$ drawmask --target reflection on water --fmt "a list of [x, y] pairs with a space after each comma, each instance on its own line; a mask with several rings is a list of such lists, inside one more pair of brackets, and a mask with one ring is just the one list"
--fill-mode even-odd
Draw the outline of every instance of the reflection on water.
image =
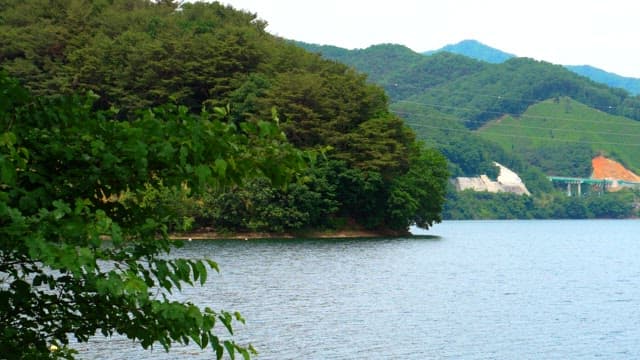
[[[424, 233], [439, 236], [434, 238], [351, 240], [193, 241], [174, 253], [181, 257], [207, 257], [218, 261], [221, 275], [212, 274], [205, 287], [188, 288], [177, 298], [217, 309], [241, 311], [248, 324], [238, 327], [237, 341], [250, 341], [260, 352], [258, 359], [498, 359], [637, 358], [640, 354], [640, 247], [636, 235], [640, 225], [636, 220], [620, 221], [487, 221], [445, 222]], [[137, 359], [212, 358], [212, 353], [192, 346], [174, 348], [167, 355], [160, 346], [148, 353], [124, 338], [97, 339], [76, 346], [84, 359]]]

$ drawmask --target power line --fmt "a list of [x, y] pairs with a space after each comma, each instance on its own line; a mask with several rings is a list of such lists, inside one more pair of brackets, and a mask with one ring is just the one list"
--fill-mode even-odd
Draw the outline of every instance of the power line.
[[[592, 142], [580, 140], [566, 139], [552, 138], [540, 137], [528, 135], [520, 135], [500, 133], [494, 133], [491, 135], [503, 136], [517, 138], [523, 138], [537, 140], [548, 141], [563, 142], [567, 142], [591, 145], [610, 145], [631, 146], [635, 147], [640, 145], [640, 143], [626, 143], [604, 142]], [[438, 129], [447, 131], [464, 133], [469, 134], [476, 134], [471, 132], [467, 129], [459, 129], [448, 127], [444, 127], [421, 124], [415, 124], [413, 123], [409, 125], [412, 127]]]
[[[511, 100], [523, 103], [533, 104], [548, 100], [550, 98], [544, 99], [539, 99], [525, 98], [507, 94], [499, 94], [495, 95], [471, 91], [454, 90], [443, 88], [432, 87], [425, 89], [425, 92], [433, 93], [434, 92], [439, 92], [447, 94], [456, 94], [471, 95], [475, 97], [481, 97], [499, 100]], [[593, 108], [604, 112], [608, 112], [607, 110], [619, 109], [640, 110], [640, 107], [636, 106], [616, 106], [608, 105], [605, 107], [587, 105]], [[640, 100], [637, 96], [630, 95], [623, 99], [635, 99]], [[571, 98], [570, 96], [564, 95], [551, 97], [554, 98], [567, 97]]]
[[[503, 116], [510, 116], [515, 119], [559, 120], [564, 122], [604, 124], [605, 123], [619, 127], [630, 127], [633, 132], [640, 127], [640, 122], [635, 122], [634, 120], [610, 114], [606, 115], [613, 117], [603, 120], [587, 120], [577, 119], [573, 117], [565, 117], [521, 114], [519, 115], [508, 113], [493, 111], [484, 111], [487, 113], [497, 114]], [[538, 130], [561, 132], [570, 132], [574, 133], [629, 137], [640, 137], [640, 133], [622, 133], [613, 131], [595, 131], [537, 126], [531, 126], [511, 124], [503, 124], [500, 126], [507, 126], [511, 128], [533, 129]], [[523, 138], [544, 141], [577, 143], [582, 144], [630, 146], [635, 147], [640, 145], [636, 143], [612, 142], [602, 142], [568, 139], [543, 137], [531, 135], [523, 135], [499, 133], [497, 132], [493, 135], [515, 138]], [[397, 103], [405, 103], [417, 105], [429, 108], [436, 108], [456, 110], [476, 111], [478, 109], [456, 106], [436, 104], [406, 100], [401, 100]], [[490, 123], [476, 120], [465, 120], [450, 114], [440, 113], [441, 117], [460, 123], [463, 127], [466, 124], [475, 124], [482, 125]], [[471, 131], [465, 127], [464, 129], [458, 129], [451, 127], [446, 127], [412, 123], [411, 126], [421, 128], [428, 128], [465, 133]], [[415, 112], [404, 110], [395, 110], [395, 114], [414, 116], [427, 115], [419, 112]], [[624, 123], [620, 123], [623, 119], [628, 121]]]
[[[609, 131], [593, 131], [577, 129], [571, 129], [554, 127], [532, 126], [528, 126], [520, 124], [501, 124], [500, 127], [505, 127], [523, 129], [529, 129], [555, 131], [559, 132], [578, 133], [590, 134], [603, 135], [612, 135], [626, 137], [640, 137], [640, 133], [630, 134], [632, 133], [624, 133]], [[460, 120], [453, 117], [448, 118], [453, 121], [464, 123], [472, 123], [487, 124], [481, 122], [470, 120], [472, 121], [468, 121]], [[414, 115], [420, 115], [416, 113], [407, 112], [403, 111], [396, 111], [395, 114]], [[576, 122], [580, 122], [577, 119]]]
[[[602, 124], [603, 121], [591, 120], [581, 120], [570, 117], [547, 116], [539, 115], [535, 115], [519, 114], [486, 110], [482, 113], [497, 114], [495, 115], [510, 116], [516, 118], [521, 118], [540, 119], [544, 120], [551, 119], [574, 122]], [[395, 103], [405, 103], [418, 105], [432, 108], [441, 109], [460, 110], [477, 112], [478, 109], [457, 106], [434, 104], [432, 103], [418, 102], [406, 100], [400, 100]], [[640, 123], [635, 120], [617, 115], [607, 114], [608, 116], [619, 117], [626, 119], [631, 122], [620, 124], [615, 125], [623, 126], [640, 127]], [[464, 123], [471, 123], [484, 124], [488, 122], [476, 120], [468, 120]], [[419, 113], [409, 112], [410, 114], [419, 115]], [[404, 109], [399, 111], [405, 111]]]

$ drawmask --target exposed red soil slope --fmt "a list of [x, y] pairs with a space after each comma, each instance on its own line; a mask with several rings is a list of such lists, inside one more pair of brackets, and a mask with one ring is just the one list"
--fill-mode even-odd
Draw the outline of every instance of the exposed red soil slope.
[[640, 182], [640, 176], [639, 176], [627, 169], [619, 163], [603, 156], [598, 156], [592, 159], [593, 173], [592, 178], [599, 179], [605, 179], [622, 180], [634, 182]]

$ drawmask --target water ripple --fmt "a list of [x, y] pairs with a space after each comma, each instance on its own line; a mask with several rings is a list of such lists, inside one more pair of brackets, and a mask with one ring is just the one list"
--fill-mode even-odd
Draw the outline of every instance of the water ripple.
[[[237, 341], [251, 341], [260, 353], [258, 359], [499, 359], [640, 358], [640, 278], [637, 263], [640, 253], [640, 242], [636, 241], [638, 223], [634, 221], [477, 221], [472, 222], [445, 222], [428, 233], [439, 235], [441, 239], [329, 240], [273, 240], [242, 242], [193, 242], [176, 252], [177, 256], [212, 258], [219, 263], [222, 273], [211, 277], [205, 287], [188, 289], [178, 296], [203, 306], [241, 311], [248, 323], [239, 327]], [[78, 344], [77, 348], [84, 359], [198, 359], [211, 358], [211, 351], [203, 352], [194, 347], [177, 347], [168, 354], [159, 349], [145, 353], [127, 339], [96, 339], [87, 344]]]

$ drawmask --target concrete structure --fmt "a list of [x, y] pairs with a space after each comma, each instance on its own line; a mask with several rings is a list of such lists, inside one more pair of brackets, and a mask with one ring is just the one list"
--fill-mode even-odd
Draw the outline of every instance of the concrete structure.
[[626, 187], [640, 188], [640, 183], [615, 179], [605, 179], [585, 178], [567, 177], [549, 176], [548, 179], [555, 183], [566, 184], [567, 188], [567, 196], [582, 196], [585, 192], [582, 185], [586, 185], [590, 192], [602, 193], [606, 191], [616, 191]]
[[493, 163], [499, 168], [499, 174], [496, 181], [491, 180], [485, 175], [481, 175], [478, 177], [459, 177], [453, 180], [456, 190], [461, 191], [469, 189], [476, 191], [485, 191], [494, 193], [501, 192], [505, 192], [514, 193], [520, 195], [531, 195], [525, 185], [517, 174], [504, 166], [496, 162]]

